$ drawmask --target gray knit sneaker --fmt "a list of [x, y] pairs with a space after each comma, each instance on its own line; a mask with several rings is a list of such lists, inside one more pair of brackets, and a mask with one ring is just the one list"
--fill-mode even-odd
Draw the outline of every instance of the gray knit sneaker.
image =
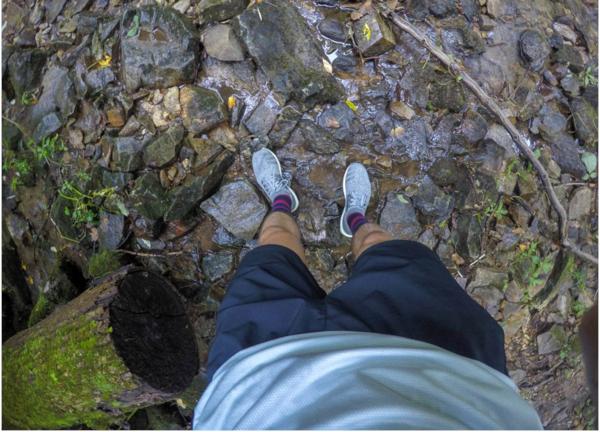
[[352, 232], [347, 220], [347, 216], [357, 212], [364, 216], [370, 200], [371, 192], [371, 187], [368, 174], [366, 169], [361, 163], [352, 163], [346, 169], [343, 180], [343, 188], [345, 200], [345, 205], [340, 222], [340, 230], [343, 235], [347, 237], [352, 237]]
[[253, 154], [252, 161], [253, 169], [255, 177], [262, 190], [272, 204], [275, 197], [279, 195], [286, 194], [291, 197], [291, 212], [295, 211], [298, 207], [299, 203], [298, 198], [290, 186], [292, 176], [288, 173], [283, 173], [279, 162], [275, 154], [267, 148], [263, 148]]

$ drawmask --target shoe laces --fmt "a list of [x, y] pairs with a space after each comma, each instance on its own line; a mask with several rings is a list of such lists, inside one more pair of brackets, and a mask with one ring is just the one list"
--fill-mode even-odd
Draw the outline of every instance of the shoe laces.
[[350, 208], [364, 208], [368, 205], [367, 196], [364, 194], [349, 194], [347, 197], [347, 207]]
[[269, 189], [274, 193], [288, 189], [289, 189], [291, 182], [291, 174], [284, 171], [281, 175], [275, 174], [271, 176], [266, 179], [267, 187]]

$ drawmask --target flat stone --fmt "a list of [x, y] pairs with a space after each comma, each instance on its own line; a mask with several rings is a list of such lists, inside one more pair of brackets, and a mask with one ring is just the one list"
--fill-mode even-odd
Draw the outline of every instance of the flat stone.
[[210, 162], [218, 155], [223, 151], [223, 147], [218, 143], [213, 140], [205, 138], [197, 138], [190, 134], [186, 140], [188, 145], [195, 151], [197, 155], [196, 162], [197, 165], [201, 165], [206, 164]]
[[278, 103], [272, 96], [268, 96], [257, 106], [249, 117], [244, 122], [244, 124], [251, 133], [256, 136], [264, 136], [268, 134], [276, 121], [280, 108]]
[[372, 12], [367, 14], [355, 22], [353, 26], [354, 38], [358, 46], [358, 49], [364, 57], [371, 57], [378, 56], [393, 48], [396, 42], [393, 32], [377, 12]]
[[326, 57], [303, 18], [289, 1], [255, 3], [233, 21], [234, 28], [246, 46], [248, 52], [269, 79], [273, 90], [281, 95], [285, 100], [294, 99], [310, 108], [318, 103], [335, 102], [343, 95], [342, 87], [337, 81], [325, 68], [323, 61]]
[[141, 169], [143, 166], [143, 162], [142, 155], [145, 142], [132, 137], [120, 137], [116, 138], [104, 138], [112, 144], [112, 157], [111, 168], [118, 171], [132, 172]]
[[477, 267], [468, 285], [468, 289], [491, 287], [502, 289], [504, 285], [508, 278], [507, 273], [500, 271], [496, 269], [483, 267]]
[[34, 92], [40, 85], [43, 77], [42, 72], [47, 60], [47, 53], [40, 49], [36, 49], [18, 50], [8, 57], [7, 67], [11, 84], [17, 95], [18, 101], [25, 92]]
[[340, 21], [333, 19], [324, 19], [319, 23], [317, 27], [321, 34], [326, 37], [334, 41], [339, 42], [345, 42], [348, 37], [346, 31], [345, 27]]
[[116, 80], [116, 76], [110, 67], [103, 68], [90, 70], [85, 76], [84, 79], [90, 93], [92, 94], [100, 92], [106, 89], [106, 86], [110, 83]]
[[582, 178], [586, 173], [586, 168], [579, 156], [579, 147], [572, 137], [562, 131], [561, 133], [551, 136], [550, 147], [552, 151], [552, 156], [554, 160], [561, 168], [562, 172], [571, 174], [578, 178]]
[[212, 57], [222, 61], [240, 61], [244, 60], [244, 51], [231, 26], [222, 24], [217, 24], [206, 30], [202, 35], [202, 41], [207, 53]]
[[214, 90], [196, 86], [184, 86], [180, 91], [180, 102], [182, 109], [183, 124], [188, 131], [197, 134], [204, 132], [225, 121], [228, 119], [228, 114], [224, 103], [220, 95]]
[[143, 151], [143, 160], [145, 165], [152, 168], [161, 168], [173, 162], [178, 155], [184, 135], [184, 128], [180, 125], [176, 125], [168, 129], [168, 131], [160, 135], [146, 146]]
[[449, 217], [453, 209], [453, 198], [445, 193], [433, 182], [429, 176], [425, 176], [412, 200], [415, 206], [426, 218], [431, 219], [436, 223], [443, 221]]
[[550, 47], [545, 36], [534, 30], [526, 30], [521, 35], [519, 41], [519, 48], [521, 57], [533, 70], [538, 72], [542, 70], [544, 66], [544, 64], [550, 53]]
[[125, 218], [121, 215], [101, 211], [99, 215], [98, 240], [101, 249], [113, 250], [118, 248], [122, 242], [124, 230]]
[[453, 78], [438, 76], [431, 84], [431, 88], [429, 94], [430, 101], [434, 108], [439, 109], [447, 109], [452, 112], [460, 112], [463, 108], [465, 104], [465, 98], [462, 84]]
[[583, 141], [590, 150], [595, 150], [595, 144], [598, 139], [598, 132], [597, 123], [598, 115], [596, 109], [585, 98], [575, 98], [570, 101], [570, 107], [577, 137]]
[[318, 154], [334, 154], [340, 151], [340, 145], [333, 135], [328, 131], [309, 120], [301, 119], [298, 125], [299, 130], [308, 146], [312, 151]]
[[61, 117], [55, 112], [51, 112], [43, 117], [37, 125], [31, 136], [35, 143], [39, 143], [45, 138], [53, 134], [59, 130], [63, 126], [63, 121]]
[[560, 82], [560, 84], [563, 89], [569, 96], [574, 97], [579, 96], [580, 92], [580, 88], [581, 86], [579, 80], [571, 74], [566, 75]]
[[552, 28], [565, 39], [570, 41], [575, 44], [577, 41], [577, 34], [570, 26], [557, 22], [552, 23]]
[[506, 152], [506, 157], [509, 158], [516, 156], [515, 146], [516, 146], [511, 136], [506, 129], [502, 126], [495, 123], [489, 126], [488, 131], [485, 136], [485, 139], [488, 139], [494, 142], [503, 148]]
[[183, 184], [170, 190], [168, 194], [168, 207], [164, 217], [165, 221], [180, 220], [187, 216], [189, 212], [207, 197], [218, 185], [221, 181], [226, 171], [233, 162], [234, 158], [230, 152], [223, 152], [209, 165], [198, 172], [193, 174], [188, 174]]
[[210, 282], [214, 282], [222, 278], [233, 270], [234, 258], [233, 254], [230, 252], [222, 252], [206, 255], [202, 260], [202, 270]]
[[201, 0], [197, 7], [200, 18], [203, 22], [218, 21], [223, 21], [231, 18], [243, 12], [246, 8], [248, 6], [249, 0]]
[[550, 354], [560, 350], [565, 342], [566, 336], [564, 328], [555, 324], [550, 330], [537, 336], [538, 354], [543, 355]]
[[273, 148], [277, 149], [285, 144], [298, 123], [298, 122], [302, 116], [301, 112], [291, 106], [285, 106], [280, 112], [268, 136], [272, 144]]
[[456, 249], [461, 256], [473, 260], [477, 259], [481, 254], [481, 244], [482, 232], [483, 230], [480, 222], [474, 212], [460, 212], [456, 220], [456, 235], [457, 239], [456, 244]]
[[570, 70], [576, 73], [582, 72], [585, 68], [586, 62], [581, 52], [574, 47], [566, 44], [552, 54], [553, 60], [558, 63], [562, 64], [567, 65]]
[[395, 238], [407, 240], [417, 240], [422, 229], [417, 219], [415, 210], [409, 198], [401, 193], [388, 192], [386, 202], [380, 216], [379, 223], [384, 229], [393, 234]]
[[[166, 88], [194, 81], [199, 64], [200, 42], [197, 33], [191, 21], [185, 16], [174, 9], [155, 5], [148, 5], [126, 11], [122, 17], [120, 29], [121, 63], [121, 79], [129, 92], [135, 91], [138, 87], [159, 88]], [[139, 25], [136, 32], [134, 21], [134, 16], [139, 17]]]
[[205, 201], [201, 205], [201, 209], [213, 217], [228, 231], [235, 236], [246, 240], [250, 240], [254, 237], [264, 218], [267, 212], [266, 206], [250, 183], [245, 180], [239, 180], [227, 184], [221, 187], [217, 193]]
[[396, 117], [402, 120], [409, 120], [414, 117], [415, 111], [410, 107], [400, 100], [390, 101], [389, 108], [392, 114]]
[[131, 204], [139, 214], [151, 220], [155, 220], [160, 219], [164, 215], [166, 208], [166, 192], [162, 186], [159, 178], [157, 172], [146, 172], [136, 179], [135, 184], [130, 195]]
[[569, 219], [574, 220], [581, 220], [591, 216], [593, 206], [595, 209], [594, 196], [594, 192], [589, 187], [581, 187], [574, 192], [569, 203], [568, 211]]

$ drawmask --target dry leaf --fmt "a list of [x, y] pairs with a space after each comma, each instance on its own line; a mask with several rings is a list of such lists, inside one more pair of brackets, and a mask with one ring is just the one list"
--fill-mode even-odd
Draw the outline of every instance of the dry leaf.
[[340, 127], [339, 121], [336, 118], [332, 117], [328, 117], [326, 121], [326, 127], [328, 128], [332, 128], [336, 129]]
[[235, 107], [236, 103], [236, 100], [234, 96], [232, 95], [228, 97], [227, 103], [228, 109], [231, 110]]
[[99, 60], [97, 64], [98, 64], [99, 69], [105, 68], [111, 65], [112, 58], [110, 55], [106, 54], [101, 60]]
[[391, 136], [395, 138], [397, 138], [401, 136], [404, 132], [404, 128], [400, 126], [394, 128], [392, 128], [390, 132]]
[[322, 60], [324, 68], [328, 73], [332, 74], [333, 72], [332, 66], [330, 62], [324, 58]]
[[348, 99], [346, 99], [345, 103], [352, 111], [356, 112], [358, 108], [357, 105]]

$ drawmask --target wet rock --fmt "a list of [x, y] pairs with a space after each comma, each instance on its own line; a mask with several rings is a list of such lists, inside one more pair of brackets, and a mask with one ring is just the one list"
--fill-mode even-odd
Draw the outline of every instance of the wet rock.
[[382, 227], [392, 234], [395, 238], [409, 240], [417, 240], [421, 231], [421, 227], [417, 219], [415, 210], [409, 199], [401, 193], [391, 192], [387, 194], [385, 205], [380, 216], [379, 223]]
[[235, 35], [231, 26], [222, 24], [218, 24], [211, 27], [202, 34], [202, 41], [207, 53], [212, 57], [222, 61], [240, 61], [244, 60], [244, 51], [238, 39]]
[[334, 72], [338, 73], [342, 72], [343, 73], [355, 73], [359, 64], [357, 60], [354, 56], [346, 55], [340, 55], [333, 60], [332, 65]]
[[233, 157], [231, 153], [227, 152], [223, 152], [209, 165], [193, 175], [188, 175], [182, 185], [176, 187], [169, 191], [168, 196], [168, 208], [164, 217], [166, 221], [182, 219], [214, 190], [221, 181], [226, 171], [233, 162]]
[[575, 141], [570, 136], [563, 132], [551, 137], [550, 146], [554, 160], [560, 167], [563, 172], [571, 174], [578, 178], [582, 178], [586, 173], [586, 169], [579, 156], [579, 147]]
[[428, 171], [428, 174], [434, 182], [437, 185], [441, 187], [448, 186], [456, 183], [459, 178], [459, 167], [455, 159], [446, 158], [444, 159], [439, 159], [434, 162]]
[[166, 193], [160, 182], [157, 172], [146, 172], [136, 179], [133, 189], [130, 195], [132, 205], [139, 214], [151, 220], [157, 220], [162, 217], [166, 210]]
[[171, 163], [178, 155], [184, 135], [184, 128], [180, 125], [175, 125], [148, 144], [143, 151], [143, 161], [146, 166], [154, 168], [161, 168]]
[[317, 103], [336, 102], [341, 96], [343, 92], [341, 87], [334, 77], [325, 70], [323, 63], [324, 55], [320, 47], [316, 44], [313, 36], [304, 19], [290, 2], [264, 2], [247, 9], [233, 21], [234, 28], [246, 46], [248, 52], [270, 80], [274, 91], [281, 94], [285, 99], [292, 98], [310, 107]]
[[560, 350], [563, 346], [566, 341], [567, 337], [565, 331], [563, 327], [558, 325], [554, 325], [550, 330], [537, 336], [538, 354], [543, 355], [549, 354]]
[[103, 91], [109, 83], [113, 82], [116, 78], [111, 68], [109, 67], [104, 67], [106, 68], [94, 69], [85, 75], [85, 82], [89, 89], [92, 94]]
[[477, 31], [474, 31], [467, 21], [462, 17], [453, 17], [445, 19], [442, 23], [441, 36], [443, 48], [454, 55], [474, 55], [483, 53], [485, 50], [485, 43]]
[[[399, 130], [395, 127], [390, 131], [392, 136], [392, 152], [396, 154], [404, 154], [415, 160], [427, 159], [429, 156], [428, 137], [431, 133], [429, 123], [420, 117], [414, 117], [412, 120], [408, 121]], [[395, 131], [400, 131], [399, 136], [395, 136]]]
[[[195, 77], [199, 63], [199, 39], [194, 27], [187, 17], [173, 9], [156, 5], [150, 5], [135, 9], [127, 10], [122, 17], [120, 30], [121, 62], [121, 79], [129, 91], [133, 91], [140, 87], [161, 88], [171, 87], [179, 84], [192, 82]], [[134, 20], [135, 16], [139, 17], [137, 29]]]
[[272, 147], [276, 149], [283, 146], [287, 141], [298, 122], [302, 116], [301, 112], [291, 106], [286, 106], [280, 112], [268, 136], [272, 144]]
[[468, 147], [472, 147], [484, 139], [488, 132], [488, 125], [484, 118], [477, 112], [469, 110], [465, 115], [459, 127], [455, 129], [454, 142], [462, 146]]
[[569, 219], [574, 220], [580, 220], [589, 217], [592, 210], [593, 205], [595, 209], [594, 200], [594, 192], [589, 187], [583, 187], [577, 189], [573, 194], [569, 204], [568, 211]]
[[577, 137], [583, 141], [588, 147], [593, 150], [598, 137], [597, 121], [598, 115], [596, 110], [588, 101], [583, 98], [576, 98], [571, 100], [570, 107]]
[[580, 92], [580, 83], [578, 79], [571, 74], [566, 75], [560, 82], [562, 88], [569, 96], [574, 97], [579, 96]]
[[434, 108], [439, 109], [447, 109], [452, 112], [457, 112], [461, 111], [465, 103], [465, 99], [463, 87], [461, 83], [450, 77], [438, 76], [431, 84], [431, 88], [429, 94], [430, 101]]
[[344, 141], [351, 142], [359, 131], [360, 127], [358, 118], [352, 110], [343, 102], [341, 102], [324, 109], [317, 119], [317, 123], [322, 127], [325, 128], [333, 134], [335, 138]]
[[73, 82], [70, 77], [68, 69], [56, 66], [53, 66], [48, 69], [43, 78], [41, 86], [43, 91], [36, 104], [30, 107], [27, 121], [31, 129], [35, 129], [39, 121], [49, 114], [56, 113], [60, 117], [62, 124], [70, 116], [74, 113], [76, 106], [76, 94]]
[[192, 86], [184, 86], [180, 91], [180, 102], [182, 109], [183, 124], [188, 131], [197, 134], [204, 132], [227, 120], [228, 114], [224, 103], [220, 96], [216, 91], [202, 87]]
[[445, 193], [432, 181], [430, 177], [426, 176], [420, 184], [416, 193], [413, 197], [412, 200], [415, 206], [427, 219], [431, 219], [435, 223], [441, 222], [449, 217], [453, 208], [453, 198]]
[[530, 66], [532, 70], [538, 72], [542, 70], [547, 59], [550, 53], [550, 48], [546, 39], [545, 36], [534, 30], [526, 30], [521, 35], [519, 41], [519, 52], [523, 60]]
[[361, 54], [365, 57], [373, 57], [378, 56], [393, 48], [396, 43], [394, 35], [389, 27], [377, 12], [372, 12], [367, 14], [355, 22], [353, 26], [354, 38]]
[[299, 122], [298, 127], [304, 139], [310, 150], [318, 154], [333, 154], [340, 151], [340, 145], [333, 135], [326, 130], [309, 120], [304, 119]]
[[17, 51], [8, 57], [7, 65], [10, 81], [19, 101], [24, 92], [33, 92], [38, 89], [42, 81], [42, 75], [43, 69], [46, 63], [47, 54], [40, 49], [30, 49]]
[[111, 168], [115, 170], [129, 172], [135, 171], [141, 169], [143, 166], [142, 152], [145, 144], [145, 142], [132, 137], [120, 137], [116, 138], [103, 138], [112, 144], [112, 159]]
[[234, 255], [230, 252], [222, 252], [206, 255], [202, 260], [202, 270], [210, 282], [214, 282], [222, 278], [233, 270], [234, 260]]
[[215, 141], [209, 139], [203, 138], [196, 138], [189, 134], [186, 140], [188, 144], [197, 153], [196, 164], [197, 166], [201, 166], [209, 163], [210, 162], [223, 151], [223, 147]]
[[124, 226], [125, 221], [123, 216], [102, 211], [99, 215], [98, 238], [99, 244], [101, 249], [113, 250], [118, 248], [122, 242], [123, 238]]
[[227, 184], [221, 187], [217, 193], [201, 204], [201, 209], [213, 217], [226, 229], [235, 236], [247, 240], [251, 240], [255, 235], [267, 212], [266, 206], [250, 183], [245, 180], [239, 180]]
[[334, 41], [341, 42], [345, 42], [348, 36], [347, 35], [345, 27], [340, 21], [333, 19], [325, 19], [318, 23], [317, 27], [321, 34], [326, 37]]
[[248, 119], [245, 120], [244, 124], [251, 133], [256, 136], [262, 136], [267, 135], [275, 123], [279, 110], [279, 105], [275, 99], [271, 96], [267, 96], [254, 110]]
[[397, 100], [390, 102], [389, 107], [392, 114], [399, 119], [404, 120], [409, 120], [413, 118], [415, 114], [414, 110], [403, 102], [399, 100]]
[[197, 7], [200, 18], [203, 22], [218, 21], [223, 21], [231, 18], [243, 12], [246, 8], [248, 6], [249, 0], [201, 0]]
[[481, 254], [481, 242], [483, 229], [476, 213], [472, 212], [461, 212], [456, 219], [456, 249], [461, 256], [473, 260], [477, 259]]

